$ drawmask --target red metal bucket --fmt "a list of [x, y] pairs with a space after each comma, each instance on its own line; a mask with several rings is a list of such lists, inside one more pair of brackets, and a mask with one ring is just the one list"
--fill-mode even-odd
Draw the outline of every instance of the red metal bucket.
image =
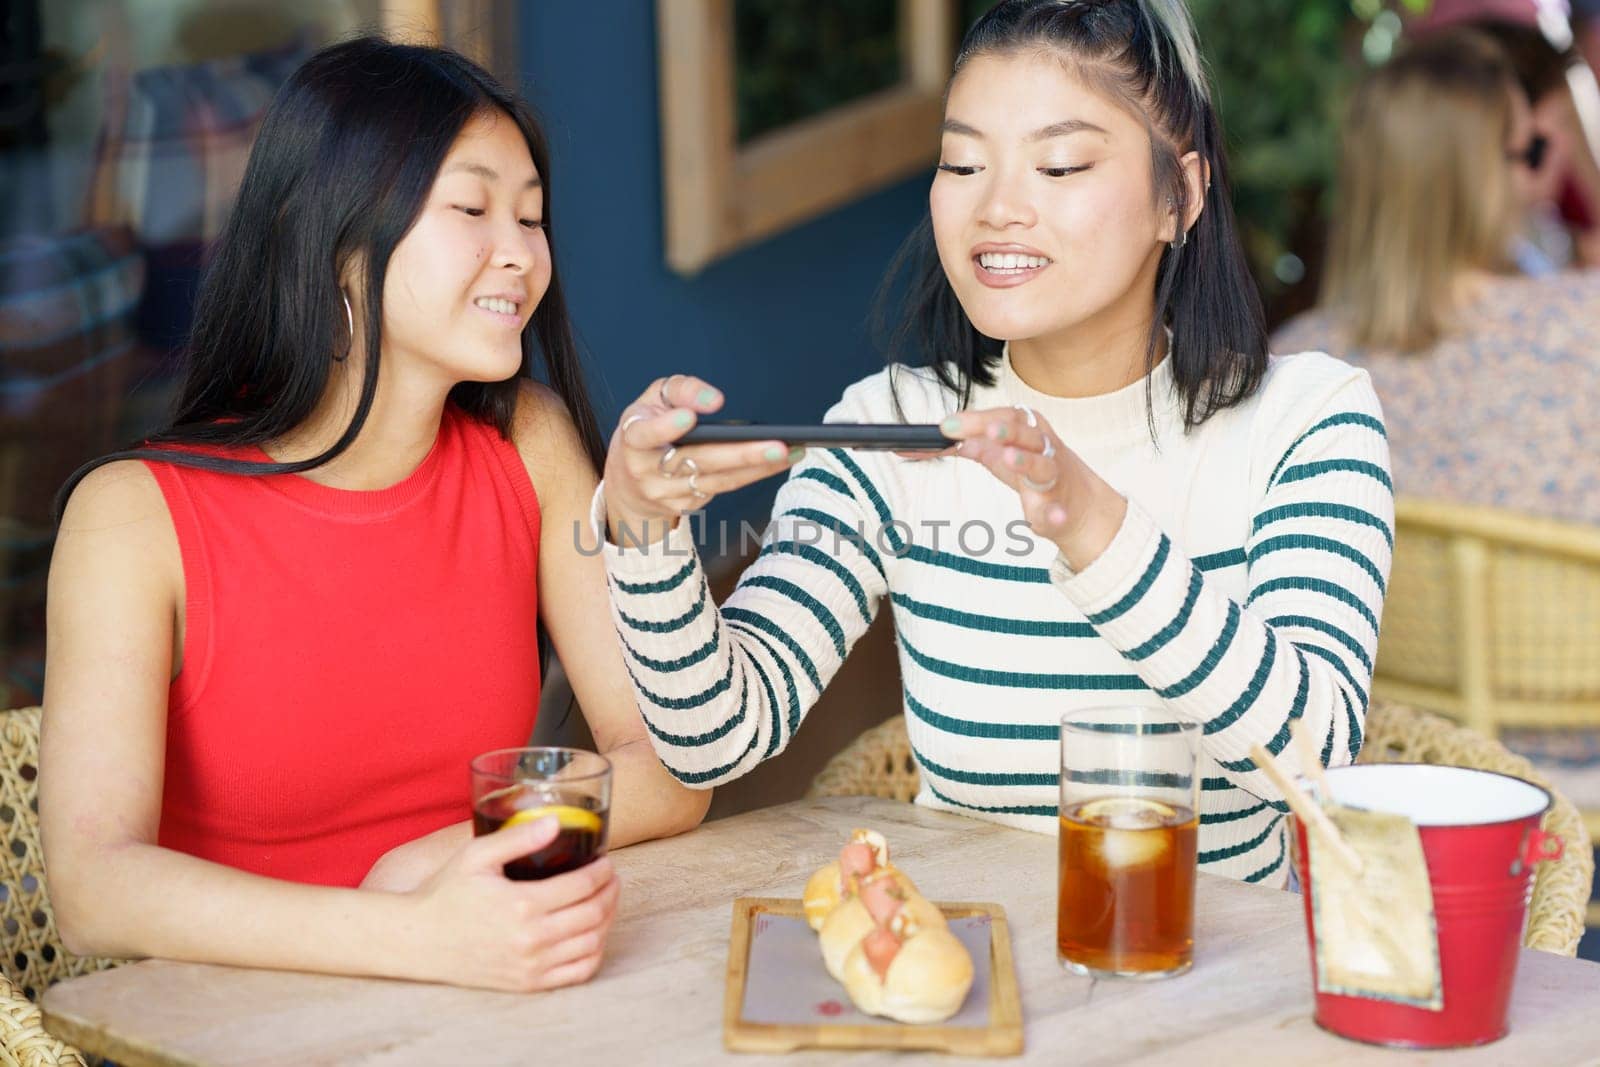
[[[1551, 803], [1549, 792], [1517, 778], [1485, 771], [1429, 765], [1374, 764], [1340, 767], [1327, 772], [1333, 798], [1344, 806], [1405, 815], [1417, 824], [1432, 886], [1441, 972], [1442, 1010], [1436, 1011], [1381, 999], [1316, 992], [1315, 1022], [1334, 1033], [1360, 1041], [1401, 1047], [1438, 1048], [1474, 1045], [1495, 1041], [1507, 1033], [1507, 1011], [1536, 863], [1561, 857], [1562, 839], [1539, 829], [1539, 820]], [[1308, 936], [1312, 931], [1313, 913], [1304, 828], [1296, 822], [1294, 832], [1296, 869], [1304, 892]], [[1316, 981], [1315, 939], [1311, 937], [1313, 988]]]

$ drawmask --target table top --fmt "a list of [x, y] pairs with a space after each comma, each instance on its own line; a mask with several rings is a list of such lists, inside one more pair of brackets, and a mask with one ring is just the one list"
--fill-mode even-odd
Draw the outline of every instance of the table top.
[[528, 996], [410, 983], [148, 961], [59, 983], [43, 998], [46, 1027], [67, 1041], [130, 1067], [146, 1065], [275, 1065], [522, 1064], [532, 1062], [691, 1064], [780, 1062], [795, 1064], [904, 1062], [893, 1051], [799, 1052], [780, 1057], [727, 1053], [722, 1046], [722, 1010], [733, 899], [743, 896], [798, 897], [813, 870], [833, 857], [854, 826], [871, 826], [887, 835], [894, 857], [931, 900], [998, 902], [1009, 916], [1027, 1043], [1020, 1062], [1091, 1064], [1223, 1063], [1380, 1064], [1594, 1064], [1600, 1052], [1600, 965], [1532, 951], [1521, 953], [1508, 1037], [1484, 1048], [1431, 1053], [1379, 1049], [1334, 1037], [1315, 1026], [1300, 897], [1202, 874], [1198, 887], [1195, 968], [1184, 976], [1156, 982], [1095, 982], [1062, 971], [1054, 955], [1055, 839], [887, 800], [836, 798], [796, 802], [710, 823], [683, 837], [630, 847], [613, 854], [624, 884], [620, 911], [602, 970], [588, 985]]

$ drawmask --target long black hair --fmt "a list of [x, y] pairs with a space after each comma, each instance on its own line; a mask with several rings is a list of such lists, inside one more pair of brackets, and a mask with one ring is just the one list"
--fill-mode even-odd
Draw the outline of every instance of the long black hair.
[[[246, 475], [297, 473], [313, 469], [340, 454], [356, 439], [371, 409], [377, 386], [381, 347], [382, 293], [390, 256], [418, 216], [443, 161], [468, 120], [487, 111], [503, 114], [518, 125], [542, 181], [546, 226], [550, 226], [551, 172], [547, 140], [528, 106], [481, 67], [453, 51], [364, 36], [323, 48], [296, 70], [273, 98], [253, 145], [234, 207], [218, 240], [198, 296], [183, 377], [170, 422], [137, 445], [87, 463], [72, 475], [57, 496], [58, 517], [73, 488], [90, 470], [116, 459], [141, 458]], [[522, 360], [516, 377], [498, 383], [458, 382], [449, 401], [509, 437], [519, 386], [541, 359], [546, 380], [569, 409], [591, 462], [603, 466], [604, 445], [584, 381], [558, 272], [552, 259], [550, 283], [522, 336]], [[353, 339], [339, 278], [354, 262], [363, 265], [365, 368], [357, 409], [341, 437], [318, 456], [294, 462], [258, 462], [161, 446], [244, 446], [273, 440], [306, 421], [322, 398], [335, 360], [350, 349]]]
[[[1198, 152], [1208, 184], [1200, 217], [1181, 245], [1164, 250], [1158, 266], [1155, 315], [1147, 347], [1147, 370], [1153, 368], [1163, 329], [1172, 329], [1171, 367], [1188, 428], [1250, 396], [1259, 385], [1267, 364], [1267, 334], [1261, 302], [1236, 233], [1222, 134], [1184, 0], [1004, 0], [975, 22], [960, 45], [951, 80], [976, 56], [1044, 51], [1059, 54], [1144, 121], [1150, 136], [1156, 202], [1170, 199], [1181, 221], [1189, 199], [1180, 158], [1189, 151]], [[879, 293], [877, 319], [891, 362], [926, 366], [967, 405], [975, 385], [993, 385], [1002, 344], [978, 332], [966, 315], [939, 262], [930, 217], [925, 217], [899, 252]]]

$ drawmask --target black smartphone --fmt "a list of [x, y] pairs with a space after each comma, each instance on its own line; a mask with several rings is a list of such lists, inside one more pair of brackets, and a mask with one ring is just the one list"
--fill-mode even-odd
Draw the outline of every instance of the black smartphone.
[[676, 441], [677, 445], [725, 443], [771, 440], [780, 441], [792, 447], [836, 447], [871, 450], [920, 451], [941, 451], [958, 443], [944, 435], [936, 424], [854, 423], [836, 423], [801, 425], [765, 424], [735, 421], [701, 422]]

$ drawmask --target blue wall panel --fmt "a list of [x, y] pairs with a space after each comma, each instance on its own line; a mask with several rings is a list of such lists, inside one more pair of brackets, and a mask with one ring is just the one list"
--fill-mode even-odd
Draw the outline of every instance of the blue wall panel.
[[[926, 209], [927, 175], [908, 180], [714, 263], [695, 278], [681, 278], [666, 267], [664, 253], [654, 4], [645, 0], [525, 0], [518, 14], [524, 90], [546, 123], [552, 143], [554, 244], [607, 436], [621, 408], [658, 375], [679, 371], [701, 375], [725, 390], [728, 416], [768, 421], [814, 421], [837, 399], [844, 386], [882, 366], [866, 329], [872, 295], [895, 251]], [[711, 519], [765, 517], [774, 484], [714, 501]], [[819, 172], [833, 161], [816, 159]]]

